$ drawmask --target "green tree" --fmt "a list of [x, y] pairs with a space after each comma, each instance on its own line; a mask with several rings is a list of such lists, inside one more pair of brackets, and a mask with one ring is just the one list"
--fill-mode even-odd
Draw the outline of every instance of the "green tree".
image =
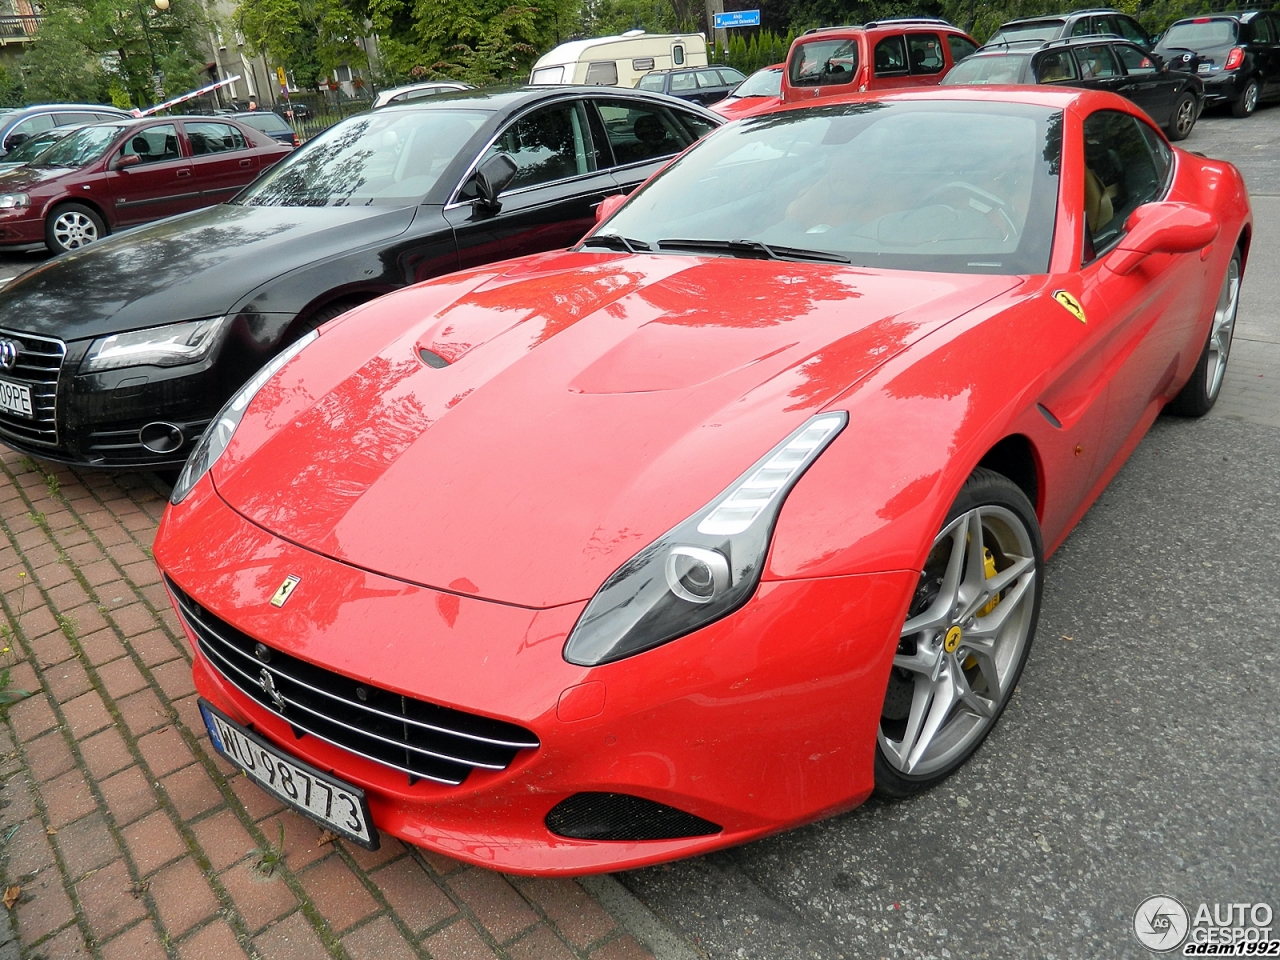
[[204, 21], [202, 5], [196, 0], [173, 0], [169, 11], [161, 12], [146, 0], [49, 0], [41, 5], [46, 15], [34, 42], [22, 60], [24, 95], [32, 102], [55, 100], [112, 102], [112, 86], [125, 90], [134, 105], [143, 106], [156, 102], [154, 72], [162, 72], [162, 94], [172, 96], [197, 87], [203, 58], [199, 45]]
[[293, 72], [295, 81], [305, 87], [313, 87], [337, 66], [343, 64], [365, 65], [366, 57], [356, 40], [366, 33], [361, 12], [341, 0], [241, 0], [235, 16], [246, 41], [252, 49], [265, 55], [268, 60]]

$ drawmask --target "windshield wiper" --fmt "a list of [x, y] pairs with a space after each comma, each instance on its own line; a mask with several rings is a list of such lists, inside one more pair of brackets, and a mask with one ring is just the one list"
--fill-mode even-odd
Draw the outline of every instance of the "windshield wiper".
[[657, 241], [658, 249], [721, 252], [735, 256], [790, 261], [808, 261], [842, 263], [852, 263], [850, 258], [840, 254], [796, 247], [771, 245], [757, 240], [738, 239], [734, 240], [702, 240], [674, 238]]
[[628, 238], [615, 234], [595, 234], [582, 240], [579, 246], [585, 246], [593, 244], [634, 254], [643, 251], [648, 251], [652, 249], [650, 245], [643, 241]]

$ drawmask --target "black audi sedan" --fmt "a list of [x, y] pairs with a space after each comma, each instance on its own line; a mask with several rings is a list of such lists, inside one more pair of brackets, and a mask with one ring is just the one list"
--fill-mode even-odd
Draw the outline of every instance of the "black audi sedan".
[[724, 120], [702, 108], [670, 97], [617, 88], [543, 86], [507, 91], [471, 91], [395, 105], [348, 119], [296, 151], [229, 202], [112, 237], [35, 267], [0, 291], [0, 442], [35, 457], [99, 467], [166, 469], [181, 464], [214, 415], [237, 388], [286, 344], [358, 304], [411, 283], [462, 268], [571, 245], [593, 225], [595, 208], [607, 196], [631, 191], [674, 156]]
[[1204, 106], [1204, 87], [1198, 76], [1173, 68], [1155, 53], [1148, 53], [1134, 44], [1108, 36], [1074, 38], [1043, 43], [1036, 41], [987, 45], [952, 68], [941, 82], [945, 85], [1004, 84], [1057, 84], [1104, 90], [1124, 96], [1143, 108], [1155, 123], [1163, 127], [1171, 141], [1181, 141], [1189, 135]]

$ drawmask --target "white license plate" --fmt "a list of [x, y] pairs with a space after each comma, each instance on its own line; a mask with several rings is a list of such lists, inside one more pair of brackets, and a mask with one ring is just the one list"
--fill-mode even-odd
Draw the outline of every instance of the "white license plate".
[[232, 721], [202, 699], [199, 704], [212, 742], [218, 752], [241, 769], [261, 787], [287, 804], [333, 832], [371, 850], [379, 849], [378, 833], [372, 826], [367, 802], [363, 791], [331, 777], [308, 765], [285, 755], [271, 744]]
[[1205, 74], [1209, 73], [1213, 70], [1213, 65], [1209, 63], [1200, 63], [1198, 66], [1198, 73]]
[[0, 409], [26, 418], [34, 418], [31, 393], [29, 386], [0, 379]]

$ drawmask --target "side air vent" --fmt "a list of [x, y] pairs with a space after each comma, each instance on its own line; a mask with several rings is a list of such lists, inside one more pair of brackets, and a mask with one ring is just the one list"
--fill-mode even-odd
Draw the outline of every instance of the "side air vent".
[[554, 834], [575, 839], [603, 841], [642, 841], [686, 838], [712, 835], [721, 832], [722, 827], [704, 819], [672, 807], [643, 798], [623, 794], [590, 792], [575, 794], [555, 805], [545, 818], [546, 827]]

